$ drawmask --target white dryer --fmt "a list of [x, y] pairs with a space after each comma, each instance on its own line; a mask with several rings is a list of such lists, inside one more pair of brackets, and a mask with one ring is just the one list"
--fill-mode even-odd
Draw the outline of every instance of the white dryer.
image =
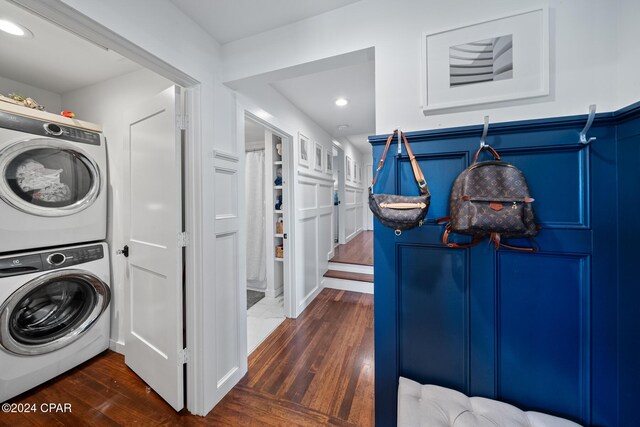
[[5, 401], [38, 385], [78, 365], [108, 348], [109, 344], [110, 319], [109, 304], [111, 299], [108, 248], [104, 242], [98, 244], [68, 247], [42, 252], [31, 252], [0, 257], [0, 367], [0, 403]]
[[106, 236], [107, 224], [107, 157], [105, 140], [100, 133], [0, 111], [0, 253], [104, 240]]

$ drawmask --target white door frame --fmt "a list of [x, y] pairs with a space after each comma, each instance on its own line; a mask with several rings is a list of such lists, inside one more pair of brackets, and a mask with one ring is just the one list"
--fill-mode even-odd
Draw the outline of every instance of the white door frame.
[[346, 182], [345, 159], [345, 153], [343, 147], [334, 143], [334, 147], [336, 148], [338, 153], [337, 158], [337, 166], [335, 163], [333, 168], [338, 167], [338, 197], [339, 201], [338, 210], [338, 244], [341, 245], [346, 243], [346, 230], [345, 226], [346, 218]]
[[203, 227], [202, 206], [200, 198], [202, 169], [200, 161], [202, 157], [200, 126], [201, 111], [200, 106], [200, 81], [145, 50], [109, 29], [98, 24], [77, 10], [62, 2], [43, 2], [39, 0], [9, 0], [17, 5], [98, 45], [112, 50], [140, 65], [183, 87], [187, 101], [185, 107], [185, 113], [189, 115], [185, 137], [184, 180], [185, 202], [184, 210], [185, 229], [191, 240], [186, 249], [185, 272], [185, 299], [187, 347], [189, 351], [189, 359], [185, 381], [187, 382], [187, 409], [192, 413], [205, 415], [205, 386], [202, 373], [204, 369], [203, 326], [203, 289], [201, 269], [202, 263], [202, 231]]
[[[295, 219], [295, 208], [294, 146], [294, 138], [286, 132], [253, 113], [238, 103], [237, 110], [237, 133], [239, 151], [242, 155], [241, 164], [241, 175], [243, 182], [239, 187], [243, 195], [240, 200], [244, 201], [244, 186], [245, 163], [244, 158], [245, 142], [244, 131], [245, 121], [247, 117], [265, 128], [282, 139], [283, 147], [287, 147], [288, 156], [286, 168], [289, 188], [287, 199], [282, 201], [287, 208], [288, 218], [284, 218], [288, 231], [288, 276], [285, 281], [284, 288], [284, 315], [288, 318], [296, 318], [296, 299], [294, 282], [295, 274], [295, 241], [293, 234]], [[246, 229], [241, 237], [241, 253], [246, 255]], [[241, 273], [245, 280], [241, 283], [246, 283], [246, 259], [241, 259]], [[246, 220], [246, 210], [243, 202], [240, 210], [241, 222], [243, 225]]]

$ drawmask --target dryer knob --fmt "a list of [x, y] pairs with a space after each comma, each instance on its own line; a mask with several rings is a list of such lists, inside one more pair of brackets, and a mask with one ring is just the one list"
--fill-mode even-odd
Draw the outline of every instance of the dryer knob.
[[62, 135], [63, 131], [63, 130], [59, 125], [52, 123], [47, 123], [43, 125], [46, 133], [50, 135], [57, 136], [58, 136]]
[[64, 254], [60, 253], [54, 253], [50, 255], [49, 255], [47, 259], [48, 263], [52, 265], [59, 265], [63, 264], [66, 260], [66, 256]]

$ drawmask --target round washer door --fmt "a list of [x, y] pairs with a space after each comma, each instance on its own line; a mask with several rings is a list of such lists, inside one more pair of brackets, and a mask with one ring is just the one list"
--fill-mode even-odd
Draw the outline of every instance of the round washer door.
[[44, 274], [26, 283], [12, 294], [0, 307], [0, 345], [12, 353], [23, 355], [37, 355], [51, 352], [71, 344], [89, 330], [108, 307], [111, 297], [109, 287], [95, 275], [83, 270], [67, 269]]
[[54, 217], [71, 215], [79, 212], [90, 206], [98, 196], [101, 188], [100, 171], [95, 161], [72, 144], [66, 141], [44, 138], [34, 138], [9, 145], [0, 152], [0, 196], [6, 203], [23, 212], [39, 216]]

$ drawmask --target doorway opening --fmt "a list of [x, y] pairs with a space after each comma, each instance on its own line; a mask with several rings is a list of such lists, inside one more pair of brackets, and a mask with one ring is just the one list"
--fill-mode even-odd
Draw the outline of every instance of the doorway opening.
[[291, 196], [289, 160], [289, 145], [286, 137], [267, 127], [245, 114], [244, 132], [246, 247], [247, 336], [247, 350], [250, 355], [286, 318], [285, 303], [289, 287], [289, 272], [291, 267], [290, 232], [289, 227], [291, 207]]

